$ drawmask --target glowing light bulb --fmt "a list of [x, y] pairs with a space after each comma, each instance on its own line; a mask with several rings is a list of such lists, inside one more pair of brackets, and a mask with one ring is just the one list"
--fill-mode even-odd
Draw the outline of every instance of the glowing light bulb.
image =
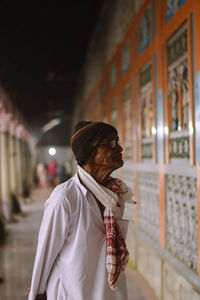
[[52, 147], [50, 149], [49, 147], [48, 153], [49, 151], [49, 155], [54, 156], [56, 153], [56, 149]]
[[169, 134], [169, 129], [166, 125], [164, 128], [164, 132], [166, 136], [167, 135]]
[[156, 128], [153, 126], [151, 130], [153, 135], [157, 134], [156, 133]]

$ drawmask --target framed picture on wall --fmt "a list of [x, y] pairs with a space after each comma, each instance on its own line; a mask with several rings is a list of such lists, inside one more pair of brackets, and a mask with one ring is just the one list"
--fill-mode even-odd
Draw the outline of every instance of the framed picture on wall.
[[123, 45], [122, 54], [122, 74], [125, 75], [128, 71], [129, 70], [131, 65], [130, 50], [130, 40], [127, 40], [124, 46]]
[[133, 110], [132, 103], [132, 96], [131, 98], [132, 92], [132, 82], [128, 82], [123, 88], [122, 93], [123, 113], [123, 122], [124, 130], [123, 128], [124, 136], [124, 142], [125, 158], [128, 159], [132, 159], [132, 119], [133, 115], [132, 108]]
[[188, 61], [187, 38], [187, 24], [185, 23], [179, 30], [168, 39], [167, 46], [167, 62], [168, 74], [167, 78], [168, 82], [168, 117], [170, 137], [170, 159], [180, 159], [189, 160], [190, 147], [189, 144], [189, 105], [188, 76]]
[[139, 88], [140, 110], [140, 118], [141, 128], [142, 150], [142, 159], [152, 159], [153, 155], [153, 136], [152, 132], [153, 122], [153, 94], [152, 73], [152, 65], [151, 61], [149, 61], [141, 68], [140, 72], [139, 81]]

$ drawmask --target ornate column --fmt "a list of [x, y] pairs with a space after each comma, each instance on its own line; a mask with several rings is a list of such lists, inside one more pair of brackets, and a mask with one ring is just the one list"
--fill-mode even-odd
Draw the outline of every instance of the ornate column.
[[16, 156], [17, 174], [17, 193], [18, 195], [22, 195], [23, 187], [23, 172], [22, 153], [22, 143], [21, 141], [23, 133], [24, 127], [22, 124], [19, 124], [16, 129]]
[[29, 166], [30, 162], [29, 154], [28, 139], [28, 133], [24, 127], [23, 134], [21, 142], [22, 152], [23, 153], [22, 160], [22, 178], [23, 186], [25, 186], [29, 187], [30, 185], [29, 180], [30, 182], [30, 175], [31, 171]]
[[23, 131], [22, 136], [20, 140], [21, 146], [21, 162], [22, 178], [22, 190], [27, 181], [26, 166], [26, 148], [25, 137], [26, 133], [24, 128]]
[[29, 135], [28, 141], [29, 151], [29, 159], [28, 163], [29, 173], [28, 171], [29, 177], [28, 175], [29, 179], [29, 183], [31, 187], [32, 186], [34, 185], [34, 171], [36, 167], [36, 160], [37, 162], [36, 155], [36, 145], [35, 143]]
[[0, 116], [0, 150], [1, 148], [0, 154], [1, 166], [0, 170], [1, 174], [1, 192], [2, 206], [3, 214], [7, 221], [10, 221], [12, 217], [12, 206], [10, 188], [10, 178], [9, 157], [9, 135], [8, 133], [9, 125], [11, 118], [11, 114], [3, 112], [2, 112]]
[[30, 188], [33, 184], [34, 167], [33, 162], [33, 150], [32, 152], [33, 145], [31, 145], [31, 139], [29, 135], [30, 134], [27, 134], [26, 141], [26, 166], [27, 182], [27, 183]]
[[9, 139], [9, 143], [10, 161], [10, 184], [11, 192], [15, 194], [17, 193], [17, 167], [16, 148], [16, 135], [15, 137], [16, 131], [17, 122], [16, 120], [12, 120], [10, 123], [9, 130], [10, 134]]

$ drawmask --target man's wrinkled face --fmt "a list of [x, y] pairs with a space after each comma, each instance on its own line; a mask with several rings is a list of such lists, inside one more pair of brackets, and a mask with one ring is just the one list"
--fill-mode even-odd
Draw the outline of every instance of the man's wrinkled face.
[[122, 148], [119, 144], [119, 139], [118, 134], [114, 132], [109, 135], [101, 142], [96, 144], [96, 148], [93, 154], [93, 161], [96, 165], [103, 166], [107, 167], [114, 170], [119, 168], [123, 166], [122, 152]]

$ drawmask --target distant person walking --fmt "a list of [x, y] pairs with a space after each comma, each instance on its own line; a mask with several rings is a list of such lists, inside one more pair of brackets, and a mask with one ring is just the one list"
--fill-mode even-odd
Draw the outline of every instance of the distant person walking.
[[57, 176], [58, 184], [63, 183], [65, 181], [66, 181], [67, 178], [66, 173], [65, 166], [61, 164], [62, 165], [58, 165], [57, 168]]
[[48, 181], [47, 176], [48, 178], [48, 172], [46, 167], [44, 163], [38, 163], [37, 168], [37, 175], [39, 183], [39, 186], [42, 187], [47, 187], [48, 185]]
[[55, 184], [56, 176], [57, 164], [56, 160], [52, 160], [48, 165], [49, 181], [49, 182], [53, 187]]

